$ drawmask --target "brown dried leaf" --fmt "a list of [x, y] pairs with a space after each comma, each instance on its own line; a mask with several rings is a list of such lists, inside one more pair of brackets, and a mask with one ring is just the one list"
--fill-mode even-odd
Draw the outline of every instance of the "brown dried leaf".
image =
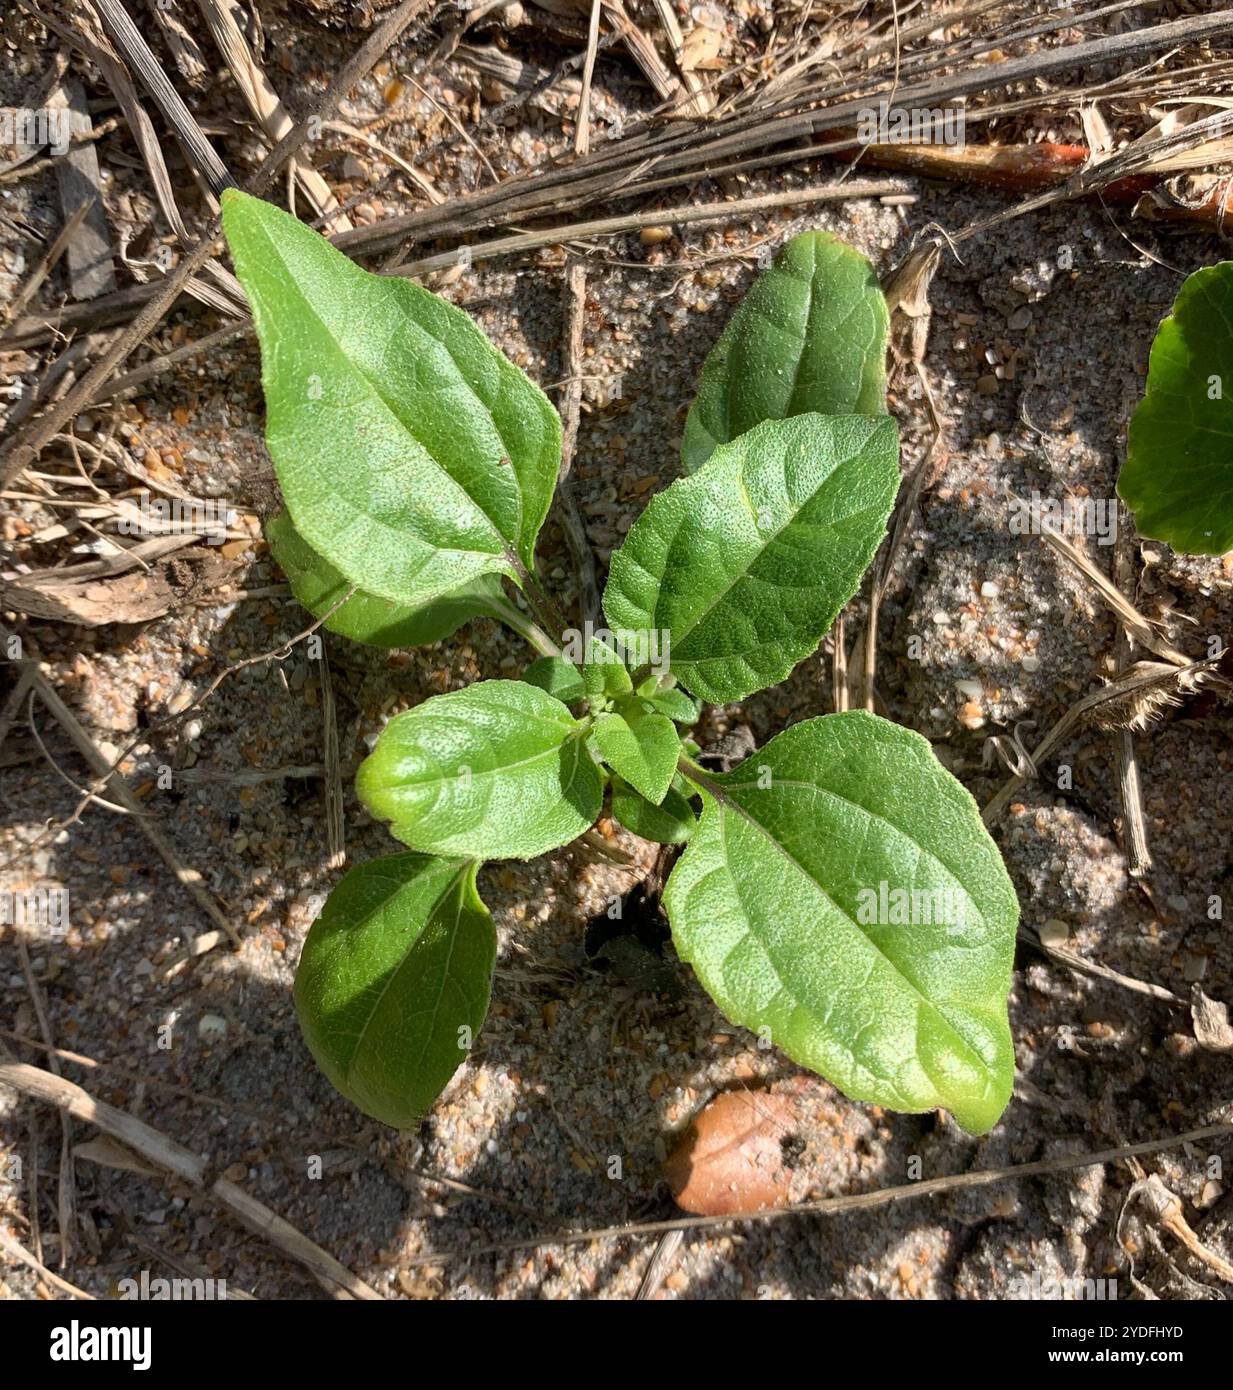
[[73, 1149], [73, 1159], [88, 1161], [105, 1167], [147, 1176], [160, 1176], [161, 1170], [118, 1141], [103, 1132], [89, 1140], [75, 1145]]
[[718, 60], [723, 46], [723, 35], [710, 27], [697, 25], [685, 36], [679, 55], [680, 68], [685, 72], [722, 69], [723, 64]]
[[783, 1141], [791, 1136], [797, 1123], [796, 1105], [790, 1096], [760, 1091], [739, 1090], [721, 1093], [703, 1108], [670, 1154], [664, 1171], [678, 1205], [687, 1212], [702, 1215], [718, 1215], [783, 1207], [789, 1203], [791, 1174], [784, 1164]]
[[1197, 983], [1192, 986], [1191, 1012], [1195, 1038], [1205, 1050], [1220, 1053], [1233, 1052], [1233, 1027], [1230, 1023], [1228, 1005], [1208, 997]]
[[140, 623], [160, 617], [179, 604], [202, 597], [223, 583], [238, 565], [208, 550], [166, 557], [154, 568], [60, 584], [47, 581], [55, 576], [31, 575], [24, 582], [0, 583], [0, 606], [40, 619], [93, 628], [118, 623]]
[[160, 575], [139, 572], [104, 581], [95, 581], [52, 588], [38, 588], [16, 584], [0, 585], [0, 602], [3, 606], [42, 620], [61, 622], [92, 628], [114, 623], [138, 623], [162, 616], [171, 607], [174, 596], [170, 587]]

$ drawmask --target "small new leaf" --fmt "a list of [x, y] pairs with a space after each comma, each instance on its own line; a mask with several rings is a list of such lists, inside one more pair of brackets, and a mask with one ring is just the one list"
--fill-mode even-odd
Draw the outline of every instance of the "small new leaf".
[[487, 1014], [497, 939], [490, 914], [476, 892], [476, 863], [406, 853], [358, 865], [339, 881], [307, 936], [295, 982], [295, 1001], [301, 1029], [313, 1057], [334, 1086], [365, 1113], [397, 1129], [411, 1128], [419, 1122], [463, 1061]]
[[701, 471], [675, 482], [651, 501], [613, 558], [603, 604], [611, 629], [646, 633], [657, 630], [670, 635], [670, 670], [691, 693], [714, 704], [737, 700], [784, 679], [796, 664], [814, 651], [841, 608], [854, 593], [883, 536], [899, 483], [897, 427], [891, 417], [807, 415], [761, 423], [732, 443], [718, 448]]
[[628, 720], [618, 713], [606, 712], [596, 718], [593, 734], [596, 744], [608, 765], [651, 802], [657, 805], [663, 801], [672, 782], [682, 750], [680, 740], [673, 722], [665, 715], [654, 713], [633, 716]]
[[631, 675], [613, 646], [604, 639], [597, 636], [590, 642], [582, 672], [585, 691], [589, 697], [598, 698], [618, 697], [629, 694], [633, 689]]
[[678, 688], [655, 689], [639, 697], [639, 703], [667, 716], [677, 723], [690, 726], [697, 722], [701, 711], [700, 703]]
[[850, 711], [793, 725], [727, 775], [688, 774], [704, 793], [701, 823], [669, 879], [664, 900], [678, 952], [731, 1021], [767, 1033], [776, 1046], [856, 1098], [909, 1112], [945, 1106], [969, 1132], [983, 1133], [997, 1121], [1012, 1092], [1014, 1059], [1006, 1011], [1019, 906], [1012, 886], [970, 794], [939, 764], [925, 738], [871, 714]]
[[686, 420], [681, 460], [687, 473], [699, 469], [718, 445], [730, 442], [761, 421], [814, 412], [827, 415], [876, 414], [885, 412], [885, 358], [889, 313], [875, 273], [865, 257], [826, 232], [809, 232], [792, 239], [750, 289], [705, 363], [696, 398]]
[[602, 803], [603, 781], [586, 745], [589, 723], [575, 719], [559, 699], [520, 681], [492, 680], [430, 699], [390, 721], [356, 775], [357, 794], [374, 817], [389, 822], [392, 835], [412, 848], [428, 853], [492, 859], [536, 857], [581, 835], [594, 823]]

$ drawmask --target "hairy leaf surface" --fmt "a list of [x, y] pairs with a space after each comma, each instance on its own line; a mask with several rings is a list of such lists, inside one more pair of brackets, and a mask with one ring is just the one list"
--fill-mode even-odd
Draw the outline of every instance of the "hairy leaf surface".
[[545, 691], [565, 703], [572, 703], [583, 698], [586, 693], [581, 670], [566, 658], [558, 656], [546, 656], [538, 659], [529, 666], [523, 674], [523, 680]]
[[667, 716], [657, 713], [631, 713], [628, 720], [619, 713], [607, 712], [597, 716], [594, 727], [594, 739], [606, 762], [648, 800], [656, 804], [662, 802], [674, 778], [681, 753], [681, 743], [674, 724]]
[[675, 722], [689, 726], [693, 725], [700, 716], [701, 710], [700, 703], [678, 688], [671, 687], [663, 689], [651, 688], [644, 693], [640, 691], [634, 698], [637, 706], [648, 712], [652, 710], [665, 715]]
[[882, 538], [899, 484], [897, 428], [891, 417], [806, 415], [764, 422], [716, 451], [701, 471], [677, 481], [651, 501], [613, 557], [603, 605], [611, 628], [670, 634], [670, 670], [691, 693], [714, 704], [736, 700], [783, 680], [796, 664], [814, 651], [841, 608], [855, 591]]
[[630, 673], [612, 643], [603, 638], [597, 636], [590, 644], [582, 670], [582, 676], [586, 693], [590, 697], [619, 697], [630, 693], [633, 687]]
[[295, 528], [310, 547], [366, 592], [396, 602], [420, 606], [487, 573], [532, 569], [534, 544], [555, 487], [560, 451], [560, 420], [541, 390], [492, 346], [466, 314], [405, 279], [375, 275], [357, 266], [314, 231], [272, 205], [233, 189], [223, 193], [224, 228], [261, 343], [267, 414], [267, 442]]
[[785, 244], [771, 268], [759, 276], [733, 316], [704, 365], [696, 398], [687, 417], [681, 453], [686, 472], [696, 471], [718, 446], [733, 441], [760, 421], [814, 412], [827, 415], [876, 414], [885, 412], [885, 364], [888, 311], [879, 283], [867, 258], [826, 232], [807, 232]]
[[688, 840], [696, 828], [697, 818], [686, 797], [674, 787], [669, 789], [661, 804], [653, 804], [620, 778], [614, 776], [612, 783], [612, 816], [626, 829], [646, 840], [663, 844], [680, 844]]
[[[418, 607], [397, 604], [359, 589], [336, 608], [323, 624], [326, 629], [368, 645], [389, 648], [417, 646], [439, 641], [453, 634], [475, 616], [500, 617], [499, 608], [506, 603], [497, 575], [483, 575], [460, 589]], [[297, 600], [317, 618], [331, 611], [353, 586], [337, 569], [311, 549], [296, 532], [289, 515], [283, 510], [265, 525], [272, 555], [285, 573]]]

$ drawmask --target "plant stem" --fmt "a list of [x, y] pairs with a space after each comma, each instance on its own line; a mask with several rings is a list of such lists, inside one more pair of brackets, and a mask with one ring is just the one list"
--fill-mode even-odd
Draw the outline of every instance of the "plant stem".
[[528, 603], [539, 619], [560, 641], [564, 632], [569, 626], [569, 622], [533, 572], [524, 572], [522, 579]]
[[507, 552], [516, 572], [521, 591], [539, 624], [545, 629], [557, 646], [556, 655], [564, 655], [564, 633], [570, 624], [540, 583], [537, 576], [524, 565], [519, 557]]
[[486, 603], [489, 615], [502, 622], [525, 639], [540, 655], [550, 657], [563, 655], [561, 647], [547, 631], [517, 608], [514, 604], [503, 598], [493, 598]]
[[710, 780], [709, 773], [686, 752], [682, 751], [677, 768], [678, 772], [689, 782], [709, 792], [714, 792], [714, 787]]

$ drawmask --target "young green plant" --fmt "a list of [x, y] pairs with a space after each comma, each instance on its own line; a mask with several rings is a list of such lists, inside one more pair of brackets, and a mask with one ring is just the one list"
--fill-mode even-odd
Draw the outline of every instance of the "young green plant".
[[490, 344], [465, 314], [406, 279], [368, 274], [291, 216], [234, 190], [224, 195], [224, 227], [260, 338], [270, 451], [287, 505], [267, 534], [298, 598], [334, 632], [381, 647], [437, 641], [476, 615], [505, 621], [539, 652], [520, 680], [488, 680], [425, 701], [390, 720], [356, 776], [359, 799], [409, 851], [351, 868], [308, 933], [295, 984], [299, 1020], [313, 1056], [336, 1087], [367, 1113], [398, 1128], [416, 1125], [462, 1062], [485, 1017], [498, 942], [475, 882], [483, 861], [541, 856], [588, 831], [609, 795], [613, 817], [638, 836], [684, 847], [663, 895], [675, 945], [724, 1014], [859, 1099], [914, 1112], [944, 1106], [972, 1133], [994, 1125], [1010, 1096], [1014, 1061], [1006, 1011], [1018, 903], [973, 801], [917, 734], [863, 711], [810, 719], [789, 728], [724, 775], [703, 770], [682, 738], [706, 702], [726, 705], [780, 682], [816, 649], [874, 558], [899, 488], [898, 433], [883, 401], [887, 309], [868, 262], [831, 236], [813, 232], [790, 241], [735, 314], [708, 361], [685, 429], [684, 475], [652, 500], [611, 559], [600, 632], [564, 630], [536, 575], [535, 543], [557, 485], [560, 421], [544, 394]]

